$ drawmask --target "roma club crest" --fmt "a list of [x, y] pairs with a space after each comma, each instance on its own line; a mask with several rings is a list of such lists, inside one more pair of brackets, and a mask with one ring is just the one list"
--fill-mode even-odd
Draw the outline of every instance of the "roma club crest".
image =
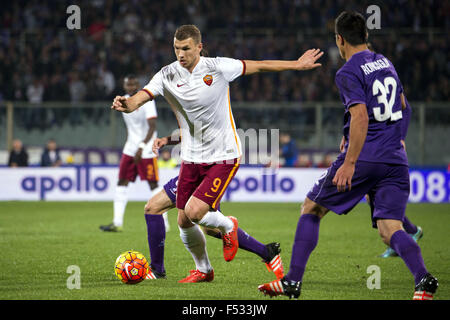
[[213, 79], [212, 75], [205, 75], [203, 78], [203, 80], [205, 83], [206, 84], [209, 86], [212, 84], [213, 80]]

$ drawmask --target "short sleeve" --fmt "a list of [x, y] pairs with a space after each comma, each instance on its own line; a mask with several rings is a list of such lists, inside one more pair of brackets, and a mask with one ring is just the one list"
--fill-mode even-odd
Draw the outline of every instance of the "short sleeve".
[[225, 79], [229, 82], [231, 82], [237, 78], [245, 73], [245, 62], [242, 60], [235, 59], [231, 58], [221, 57], [216, 57], [215, 59], [216, 61], [217, 69], [223, 74]]
[[366, 104], [366, 96], [363, 83], [354, 73], [346, 71], [341, 71], [336, 74], [335, 81], [340, 93], [341, 99], [346, 109], [356, 104]]
[[152, 119], [157, 118], [156, 104], [153, 100], [145, 103], [141, 108], [144, 108], [146, 119]]
[[146, 92], [151, 97], [152, 101], [156, 96], [160, 95], [164, 96], [163, 95], [164, 90], [162, 73], [160, 70], [159, 72], [155, 74], [149, 82], [142, 90]]

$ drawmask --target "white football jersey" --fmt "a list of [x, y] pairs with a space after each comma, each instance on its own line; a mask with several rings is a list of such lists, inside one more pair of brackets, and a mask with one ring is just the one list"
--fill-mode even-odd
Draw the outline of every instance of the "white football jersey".
[[212, 58], [202, 57], [191, 73], [176, 61], [162, 68], [143, 89], [153, 98], [159, 95], [163, 95], [173, 109], [179, 124], [181, 135], [181, 160], [197, 163], [207, 163], [226, 160], [240, 157], [242, 153], [240, 140], [236, 128], [231, 108], [229, 90], [229, 83], [245, 73], [245, 64], [242, 60], [220, 57]]
[[[131, 113], [122, 113], [127, 130], [127, 139], [123, 151], [124, 154], [134, 157], [138, 149], [139, 144], [144, 141], [149, 129], [148, 119], [157, 118], [156, 105], [154, 101], [149, 101]], [[153, 140], [157, 137], [157, 132], [155, 130], [151, 139], [143, 150], [142, 154], [142, 158], [153, 158], [157, 156], [152, 151]], [[128, 94], [124, 97], [129, 98]]]

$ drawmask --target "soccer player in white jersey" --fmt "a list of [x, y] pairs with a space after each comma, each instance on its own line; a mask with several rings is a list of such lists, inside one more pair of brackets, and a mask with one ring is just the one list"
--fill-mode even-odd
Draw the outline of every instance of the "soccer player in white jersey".
[[[252, 60], [240, 60], [222, 57], [210, 58], [201, 56], [203, 46], [199, 29], [193, 25], [183, 25], [176, 30], [173, 42], [174, 49], [177, 60], [161, 69], [142, 90], [131, 97], [117, 96], [114, 100], [111, 108], [123, 112], [132, 112], [148, 101], [159, 95], [164, 96], [176, 115], [181, 131], [181, 164], [176, 202], [178, 210], [178, 223], [182, 240], [194, 259], [207, 259], [205, 238], [199, 226], [219, 229], [223, 235], [224, 257], [226, 261], [232, 261], [238, 248], [237, 230], [238, 223], [236, 218], [224, 216], [217, 208], [220, 200], [238, 168], [241, 155], [241, 144], [237, 134], [230, 103], [229, 83], [240, 76], [263, 72], [276, 72], [288, 70], [308, 70], [321, 66], [316, 61], [324, 54], [318, 49], [307, 50], [298, 60], [287, 61], [275, 60], [256, 61]], [[209, 265], [209, 270], [190, 275], [208, 280], [213, 278], [213, 270]], [[189, 243], [197, 243], [194, 253]]]
[[[123, 149], [120, 163], [118, 183], [116, 187], [113, 204], [113, 222], [108, 225], [103, 225], [99, 228], [104, 231], [115, 232], [122, 231], [125, 211], [128, 200], [128, 188], [129, 182], [134, 182], [137, 176], [142, 180], [146, 180], [153, 194], [158, 193], [161, 189], [158, 185], [158, 175], [157, 158], [152, 149], [153, 141], [157, 137], [156, 124], [157, 115], [156, 106], [154, 101], [148, 101], [136, 112], [129, 114], [123, 113], [123, 117], [127, 130], [127, 139]], [[133, 75], [129, 75], [124, 78], [123, 87], [126, 93], [125, 97], [129, 97], [137, 92], [139, 88], [138, 78]], [[162, 216], [165, 221], [165, 229], [169, 228], [167, 213]]]

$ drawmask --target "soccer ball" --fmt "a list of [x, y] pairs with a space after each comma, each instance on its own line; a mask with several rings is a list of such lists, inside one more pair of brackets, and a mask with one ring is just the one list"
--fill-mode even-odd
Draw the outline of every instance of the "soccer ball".
[[146, 277], [149, 271], [149, 265], [147, 260], [143, 254], [136, 251], [131, 250], [122, 253], [116, 260], [115, 265], [115, 273], [118, 278], [124, 283], [129, 284], [135, 284], [143, 281]]

